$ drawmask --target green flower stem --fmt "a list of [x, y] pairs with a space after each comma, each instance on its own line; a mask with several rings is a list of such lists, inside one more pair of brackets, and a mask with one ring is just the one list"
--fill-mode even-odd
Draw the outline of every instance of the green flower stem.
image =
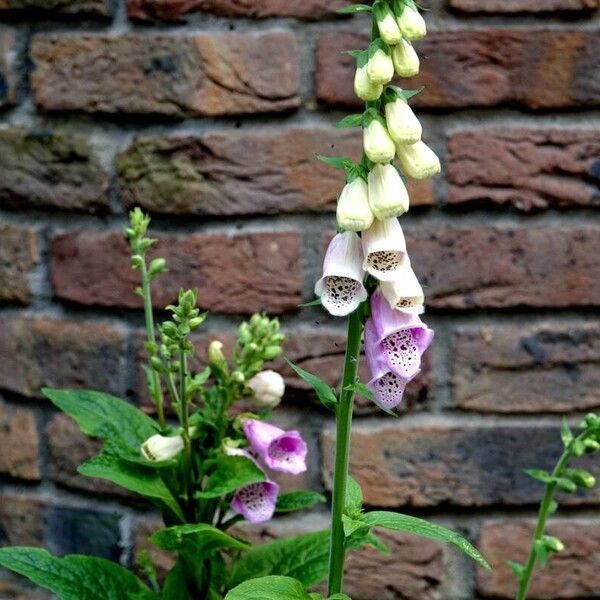
[[189, 409], [186, 386], [187, 372], [187, 357], [184, 348], [180, 345], [179, 351], [180, 403], [180, 415], [182, 430], [182, 437], [184, 444], [183, 459], [183, 472], [184, 488], [189, 516], [195, 521], [195, 516], [193, 513], [193, 467], [191, 445], [189, 430]]
[[333, 488], [329, 569], [329, 595], [341, 593], [342, 588], [345, 554], [346, 548], [343, 521], [348, 474], [351, 430], [354, 397], [355, 393], [352, 387], [356, 380], [358, 368], [363, 326], [360, 317], [361, 307], [351, 314], [348, 321], [348, 333], [342, 384], [339, 402], [336, 413], [336, 439], [334, 481]]
[[[557, 482], [548, 482], [545, 491], [540, 507], [538, 515], [538, 519], [534, 534], [534, 538], [524, 570], [516, 596], [516, 600], [526, 600], [532, 577], [537, 560], [536, 543], [542, 539], [545, 533], [547, 520], [550, 515], [553, 501], [557, 486]], [[557, 463], [551, 475], [554, 478], [560, 478], [573, 454], [573, 446], [576, 441], [584, 439], [588, 433], [584, 432], [567, 446]]]
[[[148, 352], [151, 358], [157, 355], [154, 319], [152, 304], [150, 282], [146, 262], [144, 257], [141, 265], [142, 287], [142, 292], [148, 347]], [[150, 375], [152, 383], [150, 392], [157, 411], [160, 427], [164, 429], [166, 423], [164, 411], [164, 401], [160, 379], [158, 372], [150, 365]]]

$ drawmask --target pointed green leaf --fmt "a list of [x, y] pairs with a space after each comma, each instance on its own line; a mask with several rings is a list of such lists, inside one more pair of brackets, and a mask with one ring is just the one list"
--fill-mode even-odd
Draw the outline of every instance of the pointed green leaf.
[[520, 582], [524, 576], [525, 567], [522, 565], [513, 561], [509, 560], [505, 562], [511, 571]]
[[193, 600], [192, 594], [190, 592], [187, 587], [185, 571], [182, 562], [178, 560], [169, 572], [166, 577], [162, 592], [161, 600]]
[[334, 411], [337, 406], [337, 398], [334, 392], [329, 385], [318, 377], [305, 370], [286, 359], [286, 360], [290, 367], [294, 370], [296, 374], [309, 384], [315, 391], [322, 404], [329, 409]]
[[359, 114], [354, 114], [346, 116], [336, 123], [336, 128], [354, 128], [361, 127], [363, 122], [363, 114], [361, 113]]
[[363, 500], [363, 494], [359, 483], [353, 478], [349, 476], [347, 482], [345, 504], [345, 512], [351, 517], [357, 514], [362, 510]]
[[544, 470], [538, 469], [524, 469], [524, 473], [536, 480], [541, 482], [547, 484], [553, 481], [551, 474]]
[[564, 446], [567, 447], [570, 445], [574, 438], [566, 418], [563, 418], [561, 429], [561, 438]]
[[62, 600], [124, 600], [128, 598], [139, 600], [159, 600], [159, 596], [150, 590], [132, 573], [116, 563], [103, 559], [89, 556], [69, 555], [62, 558], [55, 557], [43, 549], [22, 547], [0, 548], [0, 565], [26, 577], [35, 584], [50, 591]]
[[345, 170], [348, 166], [353, 164], [353, 161], [351, 159], [344, 157], [333, 157], [317, 154], [316, 157], [318, 160], [332, 167]]
[[[355, 534], [362, 535], [367, 535], [369, 530], [369, 526], [360, 518], [352, 518], [344, 514], [342, 517], [344, 532], [346, 538], [349, 538]], [[358, 515], [361, 517], [363, 515]]]
[[321, 502], [325, 502], [326, 498], [321, 494], [311, 491], [300, 490], [282, 494], [278, 496], [276, 508], [276, 513], [287, 513], [310, 508], [316, 504]]
[[302, 583], [290, 577], [276, 576], [268, 576], [246, 581], [233, 589], [226, 595], [225, 600], [312, 600]]
[[322, 305], [322, 300], [321, 298], [317, 298], [309, 302], [298, 305], [303, 308], [304, 307], [309, 307], [318, 306]]
[[407, 532], [427, 538], [450, 543], [456, 547], [483, 567], [487, 569], [491, 568], [488, 562], [474, 546], [459, 534], [453, 531], [431, 522], [418, 518], [407, 515], [385, 511], [376, 511], [365, 514], [365, 522], [372, 527], [382, 527], [388, 529]]
[[150, 541], [155, 545], [161, 549], [174, 552], [180, 550], [186, 542], [191, 542], [195, 550], [200, 554], [204, 554], [216, 549], [223, 548], [244, 549], [249, 548], [247, 544], [208, 524], [202, 523], [190, 524], [165, 528], [156, 532], [150, 537]]
[[265, 475], [261, 469], [251, 460], [243, 456], [220, 456], [217, 460], [215, 471], [209, 477], [203, 490], [195, 494], [195, 497], [206, 499], [216, 498], [234, 492], [243, 486], [265, 480]]

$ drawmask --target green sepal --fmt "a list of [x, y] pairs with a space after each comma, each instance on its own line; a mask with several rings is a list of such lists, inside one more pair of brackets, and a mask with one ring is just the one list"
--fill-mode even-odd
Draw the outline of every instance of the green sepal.
[[322, 305], [322, 300], [321, 298], [317, 298], [307, 303], [300, 304], [299, 307], [303, 308], [307, 307], [320, 306]]
[[328, 384], [318, 377], [305, 370], [286, 359], [286, 361], [296, 374], [300, 377], [313, 388], [322, 404], [327, 408], [334, 411], [336, 410], [338, 401], [335, 393]]
[[367, 50], [368, 54], [368, 58], [372, 58], [375, 53], [379, 50], [381, 50], [387, 54], [388, 56], [391, 55], [391, 51], [390, 47], [382, 38], [377, 38], [370, 42]]
[[511, 571], [520, 582], [524, 575], [525, 570], [524, 566], [518, 563], [513, 561], [507, 560], [506, 564]]
[[413, 90], [404, 89], [398, 86], [392, 85], [387, 85], [382, 95], [381, 99], [384, 104], [394, 101], [400, 98], [406, 102], [417, 95], [421, 93], [425, 89], [423, 85], [420, 88]]

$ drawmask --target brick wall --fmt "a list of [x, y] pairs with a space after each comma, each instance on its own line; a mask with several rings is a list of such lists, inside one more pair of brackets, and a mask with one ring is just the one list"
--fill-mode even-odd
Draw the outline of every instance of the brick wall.
[[[342, 182], [339, 175], [313, 160], [314, 152], [357, 154], [356, 132], [333, 130], [332, 124], [356, 103], [351, 90], [352, 60], [340, 52], [364, 43], [367, 22], [335, 17], [345, 0], [6, 0], [4, 0], [0, 0], [0, 427], [0, 543], [44, 545], [56, 552], [89, 552], [131, 563], [156, 517], [114, 487], [76, 476], [76, 466], [97, 447], [39, 396], [41, 385], [99, 388], [144, 404], [146, 400], [135, 360], [141, 351], [142, 314], [131, 290], [135, 280], [120, 233], [128, 207], [139, 205], [150, 212], [171, 271], [157, 284], [156, 304], [166, 305], [180, 286], [198, 286], [202, 305], [215, 313], [202, 343], [217, 334], [227, 340], [240, 315], [262, 308], [280, 316], [288, 335], [287, 356], [336, 384], [343, 348], [343, 327], [314, 308], [299, 312], [296, 305], [310, 298], [324, 243], [333, 226], [332, 210]], [[428, 141], [443, 158], [446, 176], [411, 189], [413, 210], [404, 218], [416, 272], [427, 285], [428, 321], [438, 332], [424, 373], [409, 391], [409, 411], [396, 421], [359, 402], [352, 465], [371, 505], [430, 515], [467, 533], [498, 567], [491, 575], [482, 573], [446, 547], [402, 535], [386, 535], [395, 553], [387, 558], [365, 551], [349, 558], [348, 590], [356, 600], [511, 598], [511, 582], [502, 559], [522, 557], [541, 488], [522, 474], [522, 467], [549, 467], [559, 450], [557, 428], [562, 412], [572, 416], [600, 407], [600, 189], [600, 23], [595, 0], [428, 0], [430, 37], [419, 43], [423, 70], [413, 83], [427, 85], [416, 101]], [[532, 589], [539, 598], [595, 598], [600, 596], [600, 489], [568, 499], [553, 527], [568, 548], [539, 575]], [[301, 427], [311, 441], [311, 469], [303, 484], [325, 489], [330, 481], [332, 423], [299, 380], [286, 370], [290, 392], [280, 419]], [[324, 525], [326, 513], [276, 522], [258, 531], [262, 539]], [[38, 598], [3, 572], [0, 598]], [[600, 464], [588, 465], [600, 476]]]

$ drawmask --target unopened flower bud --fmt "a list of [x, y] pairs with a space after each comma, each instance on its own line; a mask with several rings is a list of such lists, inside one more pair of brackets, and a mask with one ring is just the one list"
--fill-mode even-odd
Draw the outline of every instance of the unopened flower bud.
[[591, 439], [585, 439], [583, 443], [585, 448], [586, 452], [591, 453], [600, 450], [600, 444], [598, 441]]
[[413, 144], [397, 144], [397, 153], [399, 161], [403, 171], [409, 176], [415, 179], [425, 179], [441, 172], [441, 167], [440, 161], [436, 154], [423, 142], [420, 141]]
[[214, 340], [209, 343], [207, 355], [208, 355], [208, 360], [211, 365], [217, 366], [221, 368], [226, 364], [226, 359], [223, 352], [223, 343], [218, 340]]
[[147, 439], [141, 446], [141, 454], [148, 460], [154, 462], [169, 460], [176, 457], [182, 450], [184, 446], [183, 438], [180, 435], [172, 437], [168, 437], [157, 434]]
[[373, 15], [377, 25], [380, 36], [387, 44], [392, 45], [398, 44], [401, 41], [402, 37], [397, 21], [391, 9], [387, 3], [382, 1], [378, 1], [373, 6]]
[[281, 346], [277, 345], [267, 346], [264, 351], [263, 356], [264, 360], [272, 360], [276, 358], [281, 354], [282, 350]]
[[367, 74], [367, 67], [365, 63], [365, 66], [357, 67], [354, 80], [354, 89], [356, 96], [357, 96], [364, 101], [373, 101], [378, 99], [381, 95], [383, 91], [383, 85], [372, 83]]
[[238, 383], [244, 383], [245, 379], [245, 378], [244, 374], [240, 371], [239, 370], [235, 370], [231, 375], [233, 380]]
[[250, 328], [247, 322], [243, 322], [239, 327], [238, 338], [239, 336], [239, 341], [243, 344], [249, 343], [252, 338], [252, 334], [251, 333]]
[[543, 541], [544, 545], [549, 551], [556, 552], [560, 552], [564, 550], [564, 546], [563, 542], [559, 539], [553, 536], [544, 536]]
[[369, 200], [367, 184], [361, 177], [357, 177], [343, 188], [342, 192], [338, 200], [336, 216], [338, 225], [341, 229], [351, 231], [362, 231], [369, 228], [373, 221], [373, 214], [369, 205]]
[[398, 172], [394, 166], [390, 164], [385, 165], [377, 164], [370, 172], [368, 178], [368, 194], [369, 204], [372, 212], [377, 219], [383, 220], [393, 217], [397, 217], [407, 212], [409, 207], [409, 197], [405, 186]]
[[401, 98], [397, 98], [396, 100], [386, 103], [385, 108], [385, 113], [388, 132], [395, 142], [405, 144], [411, 144], [415, 143], [421, 139], [422, 131], [422, 126], [407, 102]]
[[426, 24], [422, 16], [418, 11], [399, 0], [398, 5], [402, 4], [401, 11], [396, 20], [403, 38], [410, 40], [417, 40], [422, 38], [427, 34]]
[[379, 163], [388, 163], [393, 160], [396, 150], [393, 141], [384, 125], [379, 120], [374, 118], [363, 130], [363, 142], [364, 150], [367, 156], [372, 162]]
[[255, 404], [262, 407], [276, 407], [280, 402], [285, 390], [285, 384], [283, 379], [280, 374], [272, 370], [265, 370], [254, 376], [248, 383], [248, 387], [252, 390]]
[[396, 74], [402, 77], [411, 77], [417, 75], [419, 72], [420, 62], [417, 53], [411, 44], [406, 40], [402, 39], [399, 44], [392, 49], [392, 58]]
[[367, 75], [372, 84], [386, 84], [394, 77], [394, 65], [391, 57], [389, 53], [380, 48], [379, 48], [372, 52], [367, 63]]
[[594, 487], [596, 483], [595, 477], [590, 473], [582, 469], [569, 469], [566, 474], [569, 479], [579, 486], [588, 489], [590, 489]]

